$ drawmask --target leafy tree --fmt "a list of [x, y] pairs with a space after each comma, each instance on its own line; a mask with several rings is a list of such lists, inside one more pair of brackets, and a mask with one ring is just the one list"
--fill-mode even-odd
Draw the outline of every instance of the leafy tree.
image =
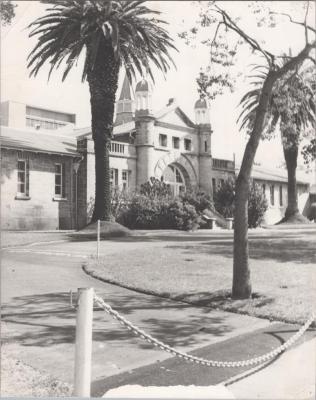
[[302, 153], [304, 160], [305, 164], [309, 164], [313, 162], [316, 158], [316, 139], [314, 138], [315, 139], [311, 139], [309, 144], [303, 146]]
[[[223, 183], [216, 188], [214, 195], [214, 199], [215, 209], [222, 215], [226, 218], [234, 217], [235, 207], [235, 193], [236, 183], [235, 179], [231, 177], [223, 182]], [[264, 219], [264, 215], [268, 207], [267, 201], [261, 187], [257, 183], [252, 181], [249, 194], [248, 201], [248, 228], [255, 228], [259, 226]]]
[[82, 81], [87, 80], [89, 85], [92, 121], [92, 137], [94, 141], [96, 181], [95, 190], [95, 204], [92, 220], [109, 220], [111, 216], [111, 197], [109, 159], [110, 143], [113, 131], [113, 115], [120, 67], [124, 66], [129, 80], [134, 79], [137, 72], [141, 75], [146, 72], [154, 80], [151, 63], [166, 74], [172, 60], [168, 51], [175, 48], [169, 35], [162, 26], [164, 22], [157, 18], [160, 13], [152, 10], [144, 5], [145, 1], [93, 0], [41, 0], [50, 6], [46, 11], [46, 15], [35, 20], [29, 27], [34, 29], [30, 32], [30, 37], [35, 36], [39, 39], [36, 45], [29, 55], [30, 76], [35, 76], [45, 63], [51, 64], [49, 78], [53, 70], [59, 68], [62, 63], [65, 67], [62, 79], [63, 81], [76, 64], [81, 54], [84, 54], [84, 64], [82, 76]]
[[[283, 221], [292, 220], [296, 220], [299, 213], [298, 206], [296, 175], [297, 161], [300, 143], [306, 134], [308, 134], [310, 129], [314, 130], [316, 126], [315, 101], [314, 95], [316, 86], [314, 70], [310, 68], [296, 71], [291, 71], [284, 75], [274, 86], [270, 100], [266, 118], [265, 137], [270, 138], [274, 133], [279, 123], [283, 149], [288, 175], [288, 203]], [[242, 127], [246, 126], [250, 132], [253, 124], [253, 119], [260, 98], [262, 81], [254, 82], [257, 87], [246, 94], [241, 101], [243, 108], [240, 118]], [[265, 78], [264, 70], [261, 75]], [[287, 58], [285, 58], [283, 64], [287, 62]], [[300, 222], [303, 216], [300, 216]]]
[[14, 8], [17, 6], [13, 4], [11, 0], [0, 0], [0, 11], [1, 21], [3, 24], [4, 25], [9, 25], [12, 21], [12, 20], [15, 16], [15, 12]]
[[[254, 34], [250, 34], [243, 28], [239, 18], [235, 18], [226, 11], [224, 2], [211, 1], [202, 4], [203, 9], [200, 14], [199, 28], [213, 28], [211, 37], [202, 41], [210, 48], [210, 63], [206, 70], [201, 72], [198, 81], [201, 96], [206, 96], [213, 98], [223, 93], [225, 88], [231, 89], [234, 85], [234, 81], [230, 77], [230, 68], [234, 66], [234, 61], [242, 44], [246, 45], [250, 51], [264, 60], [267, 71], [263, 80], [258, 104], [253, 119], [253, 125], [245, 149], [236, 185], [236, 191], [234, 235], [234, 250], [232, 298], [249, 298], [252, 292], [249, 263], [248, 222], [248, 201], [251, 182], [251, 172], [258, 146], [263, 135], [266, 119], [268, 115], [270, 99], [274, 86], [291, 71], [296, 71], [306, 60], [311, 59], [310, 55], [316, 44], [315, 38], [316, 28], [307, 24], [307, 18], [311, 8], [310, 3], [306, 1], [305, 16], [299, 22], [287, 14], [283, 15], [270, 11], [265, 15], [261, 12], [262, 2], [256, 2], [252, 14], [254, 19], [262, 14], [271, 26], [276, 25], [276, 19], [280, 17], [288, 18], [291, 23], [302, 28], [305, 45], [296, 55], [288, 58], [284, 63], [280, 64], [280, 60], [284, 56], [271, 53], [264, 44], [257, 40]], [[186, 40], [190, 41], [190, 36], [195, 35], [198, 30], [196, 26], [192, 30], [181, 35]], [[221, 71], [216, 74], [215, 65], [221, 66]]]

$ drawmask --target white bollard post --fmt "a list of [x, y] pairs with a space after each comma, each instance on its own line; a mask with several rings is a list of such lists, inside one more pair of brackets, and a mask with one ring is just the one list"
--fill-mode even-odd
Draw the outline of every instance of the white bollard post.
[[78, 288], [78, 305], [76, 321], [76, 332], [75, 355], [75, 366], [74, 389], [74, 397], [90, 397], [91, 377], [91, 364], [92, 342], [92, 331], [93, 309], [94, 292], [93, 288]]
[[98, 220], [97, 223], [97, 259], [99, 259], [100, 243], [100, 220]]

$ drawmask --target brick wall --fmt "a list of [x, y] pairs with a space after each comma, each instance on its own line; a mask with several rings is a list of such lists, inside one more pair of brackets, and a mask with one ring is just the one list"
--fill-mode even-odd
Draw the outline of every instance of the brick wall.
[[[7, 230], [44, 230], [67, 229], [73, 229], [75, 222], [74, 197], [74, 183], [72, 163], [72, 158], [67, 156], [57, 155], [41, 154], [14, 150], [2, 149], [1, 162], [1, 228]], [[28, 160], [29, 166], [29, 196], [25, 199], [21, 199], [17, 198], [17, 162], [19, 158]], [[65, 167], [65, 199], [59, 201], [55, 197], [55, 163], [64, 163]]]

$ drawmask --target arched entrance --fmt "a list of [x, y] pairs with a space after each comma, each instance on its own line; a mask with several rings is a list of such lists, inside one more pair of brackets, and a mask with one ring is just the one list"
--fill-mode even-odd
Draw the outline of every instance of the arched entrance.
[[154, 172], [156, 178], [164, 180], [165, 183], [169, 184], [172, 191], [175, 195], [177, 195], [188, 189], [191, 189], [197, 186], [198, 182], [197, 175], [192, 164], [188, 158], [181, 154], [182, 155], [176, 154], [178, 153], [169, 152], [159, 159], [155, 167]]
[[164, 183], [169, 187], [173, 196], [179, 196], [180, 194], [185, 192], [186, 188], [185, 180], [184, 175], [178, 167], [174, 164], [169, 164], [165, 169], [163, 173], [161, 178]]

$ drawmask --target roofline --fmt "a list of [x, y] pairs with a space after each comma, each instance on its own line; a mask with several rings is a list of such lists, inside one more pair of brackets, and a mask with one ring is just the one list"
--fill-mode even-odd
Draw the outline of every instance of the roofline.
[[76, 117], [76, 113], [70, 112], [66, 112], [61, 110], [55, 109], [53, 109], [46, 107], [39, 106], [32, 104], [22, 102], [8, 99], [9, 100], [2, 101], [1, 104], [9, 102], [15, 103], [22, 104], [26, 106], [35, 108], [46, 111], [58, 112], [58, 113], [71, 115]]
[[40, 153], [47, 154], [60, 155], [72, 157], [81, 157], [83, 156], [79, 153], [69, 153], [57, 152], [45, 150], [38, 150], [25, 148], [19, 147], [9, 146], [1, 144], [0, 143], [0, 148], [11, 150], [24, 151], [26, 151], [34, 153]]

